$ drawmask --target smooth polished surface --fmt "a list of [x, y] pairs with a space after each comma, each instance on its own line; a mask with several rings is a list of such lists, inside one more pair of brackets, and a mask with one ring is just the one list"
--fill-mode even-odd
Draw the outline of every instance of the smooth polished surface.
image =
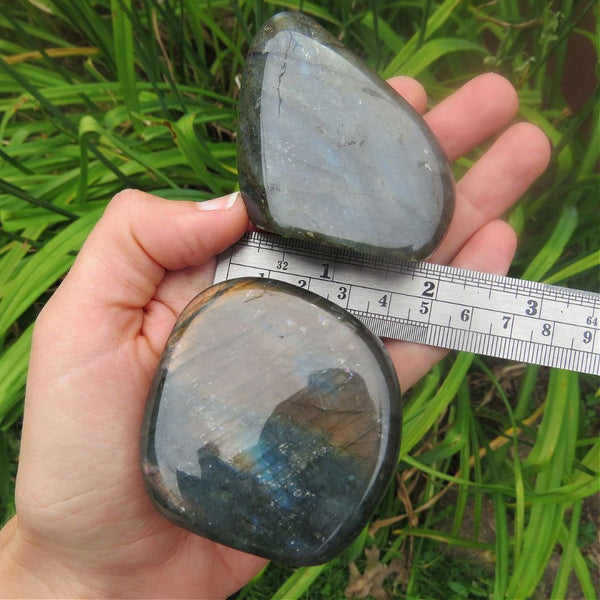
[[315, 564], [327, 561], [343, 550], [364, 527], [384, 492], [396, 464], [401, 426], [400, 392], [395, 371], [381, 342], [350, 314], [321, 297], [286, 283], [263, 279], [237, 279], [215, 285], [196, 298], [181, 315], [168, 342], [150, 392], [142, 431], [141, 454], [143, 476], [152, 500], [167, 518], [183, 527], [218, 542], [292, 566]]
[[281, 13], [268, 21], [258, 33], [249, 51], [240, 95], [238, 157], [240, 185], [251, 219], [259, 228], [290, 237], [315, 240], [369, 254], [409, 260], [425, 258], [433, 252], [446, 232], [454, 208], [454, 184], [445, 156], [423, 119], [379, 76], [317, 23], [300, 13]]

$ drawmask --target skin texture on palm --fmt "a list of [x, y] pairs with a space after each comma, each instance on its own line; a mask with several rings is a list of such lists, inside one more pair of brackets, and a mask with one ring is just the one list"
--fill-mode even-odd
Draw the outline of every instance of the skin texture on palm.
[[[17, 514], [0, 533], [0, 596], [116, 597], [177, 597], [224, 598], [241, 587], [265, 564], [264, 560], [216, 544], [173, 526], [154, 510], [144, 489], [138, 464], [139, 430], [147, 392], [162, 349], [178, 314], [197, 293], [212, 283], [216, 255], [237, 240], [249, 226], [243, 202], [235, 194], [206, 203], [172, 202], [129, 189], [114, 198], [81, 251], [71, 271], [42, 312], [36, 323], [28, 384], [17, 488]], [[511, 228], [499, 218], [543, 171], [549, 159], [549, 143], [539, 129], [523, 122], [509, 126], [517, 110], [517, 96], [507, 81], [489, 73], [471, 81], [424, 115], [451, 161], [493, 137], [492, 145], [457, 184], [457, 206], [447, 237], [430, 260], [504, 275], [514, 255], [517, 240]], [[401, 387], [405, 391], [445, 355], [445, 350], [390, 340], [386, 343], [397, 368]], [[390, 83], [422, 113], [426, 110], [426, 95], [416, 80], [395, 77]]]

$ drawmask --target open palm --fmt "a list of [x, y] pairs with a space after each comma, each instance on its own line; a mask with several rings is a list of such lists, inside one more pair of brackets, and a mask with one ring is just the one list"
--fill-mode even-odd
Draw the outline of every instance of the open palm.
[[[162, 349], [178, 314], [189, 301], [212, 282], [215, 255], [236, 241], [249, 226], [241, 199], [230, 196], [204, 204], [166, 201], [141, 192], [125, 191], [113, 200], [86, 243], [69, 274], [40, 315], [34, 333], [17, 488], [17, 516], [0, 532], [0, 547], [12, 573], [0, 589], [21, 578], [21, 589], [31, 590], [31, 595], [129, 597], [134, 596], [222, 598], [241, 588], [266, 561], [214, 543], [173, 526], [155, 511], [145, 493], [138, 462], [139, 433], [146, 395]], [[521, 123], [507, 128], [457, 185], [457, 209], [447, 236], [431, 260], [489, 272], [505, 273], [512, 259], [516, 242], [512, 229], [497, 218], [510, 207], [544, 169], [549, 157], [548, 141], [536, 127]], [[486, 75], [471, 81], [425, 116], [450, 160], [454, 160], [505, 128], [516, 112], [517, 98], [509, 84], [498, 76]], [[444, 355], [442, 350], [395, 341], [386, 342], [397, 368], [402, 388], [407, 389]], [[411, 79], [397, 78], [390, 83], [423, 113], [426, 101], [422, 87]]]

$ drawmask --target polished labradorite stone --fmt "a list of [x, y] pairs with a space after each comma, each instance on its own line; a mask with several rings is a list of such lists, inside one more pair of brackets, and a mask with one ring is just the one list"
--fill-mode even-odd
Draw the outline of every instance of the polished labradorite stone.
[[258, 33], [249, 51], [240, 95], [238, 157], [240, 185], [251, 219], [259, 228], [290, 237], [318, 240], [330, 245], [349, 248], [364, 253], [402, 259], [421, 259], [432, 253], [445, 234], [455, 205], [453, 180], [445, 156], [423, 119], [388, 84], [323, 28], [301, 13], [282, 13], [269, 20]]
[[329, 560], [345, 548], [363, 528], [385, 490], [396, 463], [401, 425], [400, 392], [394, 368], [381, 342], [350, 314], [323, 298], [283, 282], [248, 278], [219, 283], [198, 296], [184, 311], [171, 334], [150, 391], [142, 432], [141, 453], [143, 477], [154, 503], [163, 514], [174, 523], [217, 542], [293, 566], [316, 564]]

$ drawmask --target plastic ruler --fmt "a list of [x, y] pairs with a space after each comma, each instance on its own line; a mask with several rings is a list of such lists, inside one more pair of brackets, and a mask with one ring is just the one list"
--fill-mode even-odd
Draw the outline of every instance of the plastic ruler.
[[220, 256], [214, 283], [240, 277], [264, 277], [285, 281], [325, 297], [351, 312], [378, 336], [390, 338], [599, 375], [600, 371], [600, 294], [422, 262], [401, 262], [372, 257], [309, 242], [286, 238], [261, 232], [250, 232]]

